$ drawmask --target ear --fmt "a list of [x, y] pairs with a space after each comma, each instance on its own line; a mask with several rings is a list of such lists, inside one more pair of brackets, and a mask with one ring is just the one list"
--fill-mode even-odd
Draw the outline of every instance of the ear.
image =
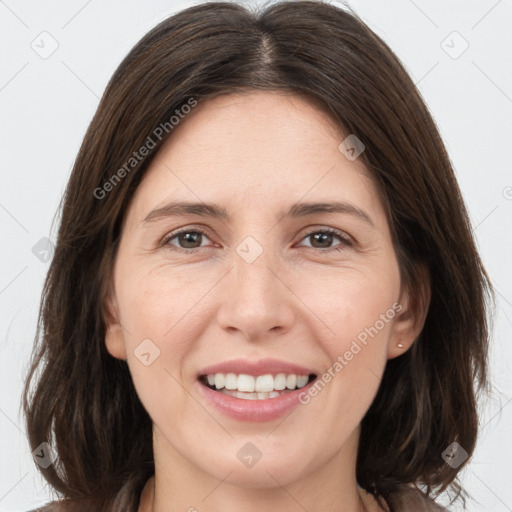
[[111, 355], [116, 358], [126, 360], [126, 351], [122, 327], [119, 318], [118, 309], [115, 295], [110, 294], [105, 301], [104, 307], [106, 328], [105, 339], [106, 348]]
[[431, 294], [430, 278], [426, 266], [422, 264], [418, 269], [418, 275], [417, 284], [412, 286], [412, 288], [405, 287], [398, 303], [401, 307], [396, 309], [398, 314], [394, 321], [388, 349], [388, 360], [399, 356], [406, 352], [413, 344], [419, 336], [423, 328], [430, 304]]

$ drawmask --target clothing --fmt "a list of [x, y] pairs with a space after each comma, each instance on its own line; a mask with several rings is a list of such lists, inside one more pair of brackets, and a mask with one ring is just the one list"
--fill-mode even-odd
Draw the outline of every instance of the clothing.
[[[414, 487], [404, 485], [399, 491], [393, 494], [389, 500], [396, 512], [449, 512], [447, 508], [442, 507], [435, 502], [432, 498], [428, 497], [416, 488]], [[28, 512], [61, 512], [61, 507], [59, 506], [59, 502], [51, 502], [45, 506]], [[68, 510], [72, 511], [72, 507]]]
[[443, 512], [441, 511], [450, 512], [445, 508], [436, 503], [433, 499], [427, 496], [415, 487], [404, 485], [399, 492], [393, 494], [389, 501], [392, 503], [390, 503], [397, 512]]

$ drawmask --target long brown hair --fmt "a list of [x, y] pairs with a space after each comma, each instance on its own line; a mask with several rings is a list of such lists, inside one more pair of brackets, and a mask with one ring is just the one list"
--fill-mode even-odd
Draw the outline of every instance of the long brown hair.
[[[303, 95], [330, 114], [346, 134], [353, 133], [365, 144], [362, 160], [377, 183], [386, 210], [404, 286], [420, 301], [421, 268], [425, 268], [431, 289], [431, 299], [424, 327], [411, 349], [399, 357], [388, 361], [378, 394], [362, 422], [357, 465], [357, 482], [374, 496], [389, 499], [406, 483], [423, 484], [427, 493], [451, 489], [462, 495], [456, 476], [470, 458], [454, 469], [441, 456], [450, 443], [458, 442], [470, 456], [474, 452], [478, 424], [476, 401], [480, 392], [487, 389], [488, 301], [494, 301], [493, 289], [475, 247], [470, 221], [449, 159], [434, 122], [409, 75], [389, 47], [354, 14], [327, 3], [301, 0], [280, 2], [253, 11], [229, 2], [210, 2], [188, 8], [166, 19], [145, 35], [120, 64], [108, 84], [79, 150], [61, 206], [61, 220], [54, 254], [44, 286], [32, 361], [22, 397], [31, 449], [46, 441], [58, 452], [57, 460], [42, 472], [49, 484], [77, 510], [136, 511], [142, 486], [154, 472], [151, 421], [136, 394], [126, 362], [110, 356], [105, 347], [105, 302], [124, 216], [151, 160], [172, 132], [170, 120], [185, 105], [223, 94], [257, 89], [286, 91]], [[143, 158], [131, 160], [142, 146], [149, 146], [148, 137], [155, 143]]]

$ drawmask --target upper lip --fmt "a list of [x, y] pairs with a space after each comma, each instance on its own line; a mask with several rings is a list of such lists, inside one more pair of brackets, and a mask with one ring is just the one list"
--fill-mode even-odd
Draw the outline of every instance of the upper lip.
[[224, 373], [245, 374], [255, 376], [270, 374], [277, 374], [281, 373], [303, 375], [317, 374], [314, 370], [297, 364], [275, 359], [268, 358], [255, 361], [251, 361], [246, 359], [235, 359], [208, 366], [199, 371], [198, 377], [211, 374], [220, 373]]

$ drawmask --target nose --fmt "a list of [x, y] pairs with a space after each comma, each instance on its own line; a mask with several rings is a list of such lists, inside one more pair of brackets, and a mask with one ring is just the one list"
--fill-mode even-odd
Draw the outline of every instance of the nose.
[[233, 268], [226, 278], [221, 305], [218, 311], [218, 322], [222, 328], [233, 333], [240, 331], [249, 341], [257, 341], [273, 335], [282, 335], [291, 329], [295, 319], [293, 304], [294, 296], [274, 259], [270, 257], [270, 251], [265, 249], [258, 258], [250, 263], [235, 253], [233, 260]]

